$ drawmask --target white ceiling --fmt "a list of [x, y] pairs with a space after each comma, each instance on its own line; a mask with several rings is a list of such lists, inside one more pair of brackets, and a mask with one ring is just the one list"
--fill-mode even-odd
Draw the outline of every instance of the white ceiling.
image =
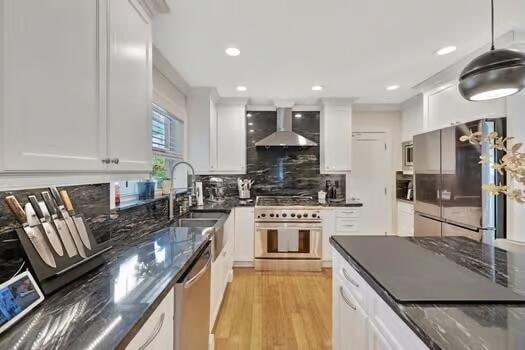
[[[181, 74], [191, 86], [215, 86], [223, 97], [241, 96], [250, 97], [254, 103], [267, 101], [274, 98], [295, 100], [307, 103], [321, 97], [357, 97], [359, 103], [400, 103], [415, 94], [411, 88], [489, 41], [490, 0], [219, 0], [168, 0], [172, 13], [158, 16], [154, 23], [154, 44]], [[496, 33], [501, 34], [511, 30], [525, 28], [525, 0], [496, 0]], [[447, 56], [438, 56], [433, 53], [437, 48], [454, 44], [459, 50]], [[224, 49], [235, 45], [242, 51], [239, 57], [225, 56]], [[386, 91], [385, 86], [399, 83], [401, 87], [398, 91]], [[318, 84], [326, 87], [321, 93], [311, 91], [311, 87]], [[236, 85], [247, 85], [248, 92], [236, 92]]]

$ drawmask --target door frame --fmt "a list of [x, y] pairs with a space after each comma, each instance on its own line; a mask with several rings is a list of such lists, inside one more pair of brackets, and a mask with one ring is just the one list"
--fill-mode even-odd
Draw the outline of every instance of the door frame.
[[[394, 211], [396, 207], [394, 203], [396, 199], [394, 193], [393, 188], [395, 188], [395, 177], [390, 174], [395, 173], [393, 166], [393, 148], [391, 132], [384, 129], [354, 129], [352, 132], [352, 136], [355, 134], [365, 134], [382, 135], [382, 137], [386, 147], [386, 156], [387, 164], [386, 162], [387, 171], [385, 178], [387, 193], [386, 197], [391, 199], [387, 201], [387, 229], [388, 227], [387, 235], [395, 235], [395, 225], [397, 224], [394, 219], [395, 218]], [[346, 194], [347, 198], [350, 198], [350, 188], [351, 184], [350, 180], [351, 176], [347, 176], [346, 185]], [[400, 147], [398, 151], [402, 151]]]

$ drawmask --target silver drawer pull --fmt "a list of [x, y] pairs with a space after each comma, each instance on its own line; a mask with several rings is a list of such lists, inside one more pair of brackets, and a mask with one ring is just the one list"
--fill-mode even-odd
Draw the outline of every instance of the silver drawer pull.
[[359, 284], [348, 275], [347, 271], [343, 268], [342, 267], [342, 272], [346, 280], [356, 287], [359, 288]]
[[340, 286], [340, 293], [343, 299], [348, 306], [354, 310], [356, 310], [356, 306], [351, 303], [348, 299], [344, 293], [343, 288], [344, 287]]
[[158, 323], [153, 332], [146, 341], [146, 342], [137, 349], [142, 350], [146, 349], [157, 336], [162, 328], [165, 316], [165, 313], [163, 312], [160, 317], [159, 323]]

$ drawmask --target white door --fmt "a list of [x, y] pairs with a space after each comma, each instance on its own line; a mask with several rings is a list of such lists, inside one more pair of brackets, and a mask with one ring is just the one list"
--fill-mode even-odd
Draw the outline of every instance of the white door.
[[355, 301], [348, 290], [341, 284], [339, 284], [337, 292], [338, 298], [338, 311], [339, 323], [338, 328], [339, 333], [337, 342], [340, 350], [352, 349], [353, 350], [368, 350], [368, 316]]
[[106, 125], [105, 112], [101, 107], [101, 92], [99, 84], [104, 77], [104, 61], [101, 49], [107, 45], [104, 31], [98, 26], [105, 21], [103, 17], [104, 9], [95, 1], [56, 0], [52, 1], [11, 1], [3, 1], [4, 12], [0, 22], [3, 28], [4, 44], [4, 63], [0, 68], [4, 73], [3, 89], [4, 93], [4, 126], [0, 131], [1, 149], [4, 155], [5, 169], [13, 171], [73, 171], [102, 170], [107, 168], [102, 161], [106, 153]]
[[391, 166], [390, 153], [387, 145], [385, 133], [375, 132], [354, 132], [352, 135], [352, 171], [350, 175], [350, 196], [359, 199], [364, 205], [360, 209], [359, 230], [360, 234], [367, 235], [383, 235], [391, 233], [392, 225], [392, 214], [390, 192], [390, 179], [393, 175], [391, 171]]
[[151, 23], [149, 18], [135, 1], [125, 0], [110, 0], [110, 7], [109, 34], [110, 38], [109, 67], [108, 120], [108, 152], [110, 159], [114, 161], [118, 158], [118, 163], [111, 163], [111, 169], [122, 171], [151, 171], [152, 150], [151, 131], [151, 100], [152, 77], [151, 44]]

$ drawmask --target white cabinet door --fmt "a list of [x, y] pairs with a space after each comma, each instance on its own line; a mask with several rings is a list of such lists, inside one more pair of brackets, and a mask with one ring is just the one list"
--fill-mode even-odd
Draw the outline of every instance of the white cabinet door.
[[[216, 159], [216, 164], [211, 170], [225, 174], [229, 173], [240, 174], [246, 172], [246, 143], [245, 104], [220, 104], [217, 106], [216, 121], [211, 124], [211, 146], [210, 151], [217, 153], [212, 155], [211, 159]], [[212, 140], [215, 139], [215, 144]]]
[[157, 308], [126, 347], [126, 350], [146, 350], [167, 349], [165, 350], [173, 349], [174, 339], [174, 303], [175, 299], [174, 290], [172, 289], [164, 298]]
[[333, 235], [335, 235], [335, 210], [331, 208], [326, 208], [328, 209], [323, 209], [321, 213], [322, 219], [323, 240], [322, 241], [323, 246], [322, 247], [322, 261], [332, 261], [332, 252], [330, 247], [329, 238]]
[[394, 350], [397, 348], [393, 346], [395, 345], [390, 344], [386, 336], [382, 334], [373, 322], [369, 323], [370, 330], [369, 349], [372, 350]]
[[426, 130], [433, 130], [445, 127], [455, 123], [462, 123], [483, 118], [494, 118], [506, 116], [506, 99], [498, 99], [489, 101], [471, 102], [464, 99], [459, 92], [456, 84], [451, 84], [451, 86], [443, 90], [427, 94], [427, 111]]
[[108, 119], [108, 151], [109, 157], [112, 161], [111, 168], [120, 171], [146, 171], [151, 170], [152, 151], [151, 136], [151, 102], [152, 80], [151, 37], [151, 20], [134, 0], [110, 0], [109, 5], [109, 33], [110, 41], [109, 50]]
[[339, 333], [337, 342], [340, 350], [352, 349], [359, 350], [368, 350], [368, 317], [366, 313], [355, 301], [348, 290], [340, 283], [336, 291], [338, 299], [338, 310], [336, 310], [339, 325], [338, 326]]
[[103, 170], [107, 167], [102, 161], [106, 154], [106, 121], [105, 110], [100, 107], [104, 94], [101, 82], [105, 73], [104, 49], [107, 45], [105, 32], [100, 25], [105, 22], [103, 1], [54, 0], [51, 5], [48, 1], [3, 1], [4, 13], [0, 21], [3, 27], [4, 45], [3, 51], [4, 57], [1, 69], [4, 73], [3, 100], [4, 123], [0, 137], [5, 170], [18, 171], [84, 171]]
[[352, 146], [352, 110], [350, 105], [333, 105], [325, 104], [321, 113], [320, 132], [320, 167], [321, 173], [341, 173], [350, 171], [352, 163], [352, 154], [351, 150]]
[[235, 248], [234, 261], [240, 263], [253, 263], [254, 259], [254, 208], [237, 207], [235, 210]]
[[397, 217], [398, 215], [397, 224], [397, 235], [402, 236], [414, 236], [414, 213], [413, 204], [406, 203], [399, 201], [397, 203]]

